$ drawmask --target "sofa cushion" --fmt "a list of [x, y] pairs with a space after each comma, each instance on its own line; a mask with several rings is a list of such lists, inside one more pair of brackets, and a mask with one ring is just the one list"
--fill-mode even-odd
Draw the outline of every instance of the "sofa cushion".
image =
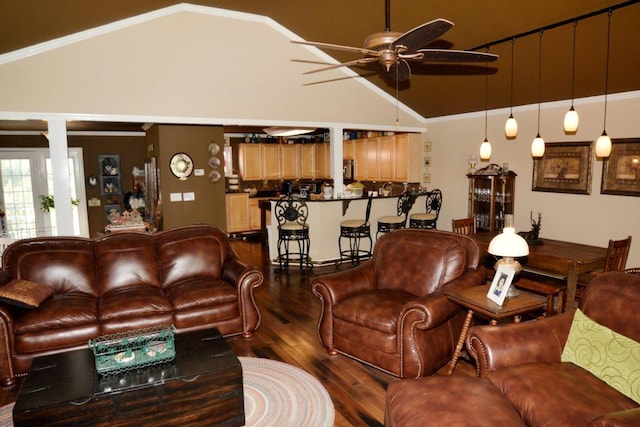
[[578, 309], [575, 313], [567, 341], [561, 356], [562, 362], [571, 362], [587, 370], [620, 392], [640, 403], [640, 343], [637, 342], [595, 322]]
[[487, 378], [496, 385], [518, 410], [528, 426], [565, 427], [570, 425], [583, 426], [604, 414], [635, 408], [638, 404], [614, 389], [585, 370], [571, 363], [547, 362], [549, 363], [530, 363], [499, 369], [488, 374]]
[[174, 307], [174, 324], [179, 330], [191, 328], [237, 318], [240, 314], [240, 305], [238, 304], [237, 291], [235, 287], [221, 279], [194, 278], [171, 286], [165, 290]]
[[15, 279], [0, 287], [0, 300], [16, 306], [27, 308], [34, 308], [39, 306], [41, 302], [51, 295], [53, 291], [49, 286], [25, 280]]
[[101, 334], [110, 334], [128, 330], [139, 329], [152, 326], [163, 325], [168, 326], [173, 323], [173, 307], [162, 289], [152, 286], [131, 286], [131, 287], [115, 289], [103, 295], [99, 301], [99, 318], [101, 325]]

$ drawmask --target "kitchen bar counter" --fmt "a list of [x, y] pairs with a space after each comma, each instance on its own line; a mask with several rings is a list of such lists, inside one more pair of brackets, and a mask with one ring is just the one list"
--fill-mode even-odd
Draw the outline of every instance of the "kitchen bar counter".
[[[340, 235], [340, 223], [345, 220], [365, 218], [368, 197], [361, 198], [338, 198], [306, 201], [309, 212], [308, 220], [310, 237], [310, 255], [312, 264], [323, 264], [337, 262], [340, 258], [338, 243], [338, 239]], [[377, 219], [382, 216], [396, 215], [398, 196], [373, 196], [370, 218], [372, 240], [375, 246], [377, 227]], [[267, 227], [270, 258], [273, 264], [277, 264], [278, 249], [277, 244], [278, 238], [277, 221], [272, 213], [277, 199], [272, 199], [271, 204], [271, 225]], [[410, 213], [424, 212], [425, 208], [424, 195], [418, 195]], [[368, 242], [363, 242], [363, 245], [368, 245]]]

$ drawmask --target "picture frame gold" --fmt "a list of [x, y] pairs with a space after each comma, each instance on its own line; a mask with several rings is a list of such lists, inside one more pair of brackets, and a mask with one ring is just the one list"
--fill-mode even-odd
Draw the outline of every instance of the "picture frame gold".
[[600, 193], [605, 194], [631, 196], [640, 196], [640, 138], [630, 139], [616, 139], [612, 140], [612, 148], [610, 156], [603, 161], [603, 167]]
[[593, 155], [592, 142], [563, 142], [561, 143], [546, 143], [544, 157], [534, 159], [533, 168], [532, 190], [537, 191], [582, 194], [590, 194], [591, 190]]

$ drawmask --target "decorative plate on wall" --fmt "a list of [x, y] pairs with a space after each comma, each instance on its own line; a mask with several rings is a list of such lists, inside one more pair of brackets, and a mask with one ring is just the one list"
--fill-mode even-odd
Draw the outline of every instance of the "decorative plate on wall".
[[209, 153], [213, 156], [215, 156], [219, 153], [220, 149], [220, 146], [215, 142], [211, 142], [209, 145], [208, 149]]
[[181, 180], [186, 180], [188, 176], [190, 176], [193, 170], [193, 162], [191, 158], [188, 154], [184, 153], [177, 153], [172, 156], [170, 163], [170, 169], [174, 176]]

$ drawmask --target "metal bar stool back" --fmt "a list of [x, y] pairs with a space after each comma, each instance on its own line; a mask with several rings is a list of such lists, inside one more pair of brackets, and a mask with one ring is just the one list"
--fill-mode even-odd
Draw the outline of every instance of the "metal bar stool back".
[[[372, 200], [371, 194], [368, 198], [365, 217], [364, 219], [353, 219], [340, 222], [340, 235], [338, 240], [340, 256], [340, 261], [346, 258], [350, 260], [353, 265], [357, 264], [361, 259], [370, 258], [372, 253], [373, 243], [370, 230], [370, 224], [369, 220], [370, 216]], [[348, 239], [349, 245], [349, 249], [342, 250], [342, 239]], [[362, 239], [369, 239], [368, 248], [361, 248], [360, 244]]]
[[[288, 268], [291, 261], [299, 261], [300, 271], [304, 271], [304, 267], [308, 268], [312, 267], [309, 255], [310, 242], [309, 231], [309, 227], [306, 222], [308, 215], [308, 208], [304, 200], [296, 196], [291, 195], [278, 200], [274, 208], [274, 214], [278, 224], [278, 257], [279, 269]], [[297, 251], [292, 247], [292, 243], [297, 246]]]
[[436, 227], [439, 214], [442, 204], [442, 193], [440, 189], [435, 189], [428, 193], [427, 192], [426, 203], [426, 211], [423, 213], [415, 213], [409, 216], [410, 228], [427, 229], [435, 229]]
[[405, 228], [407, 223], [408, 213], [411, 209], [415, 200], [407, 190], [399, 196], [397, 204], [397, 211], [396, 215], [381, 216], [378, 220], [378, 225], [376, 237], [381, 233], [387, 233], [401, 228]]

